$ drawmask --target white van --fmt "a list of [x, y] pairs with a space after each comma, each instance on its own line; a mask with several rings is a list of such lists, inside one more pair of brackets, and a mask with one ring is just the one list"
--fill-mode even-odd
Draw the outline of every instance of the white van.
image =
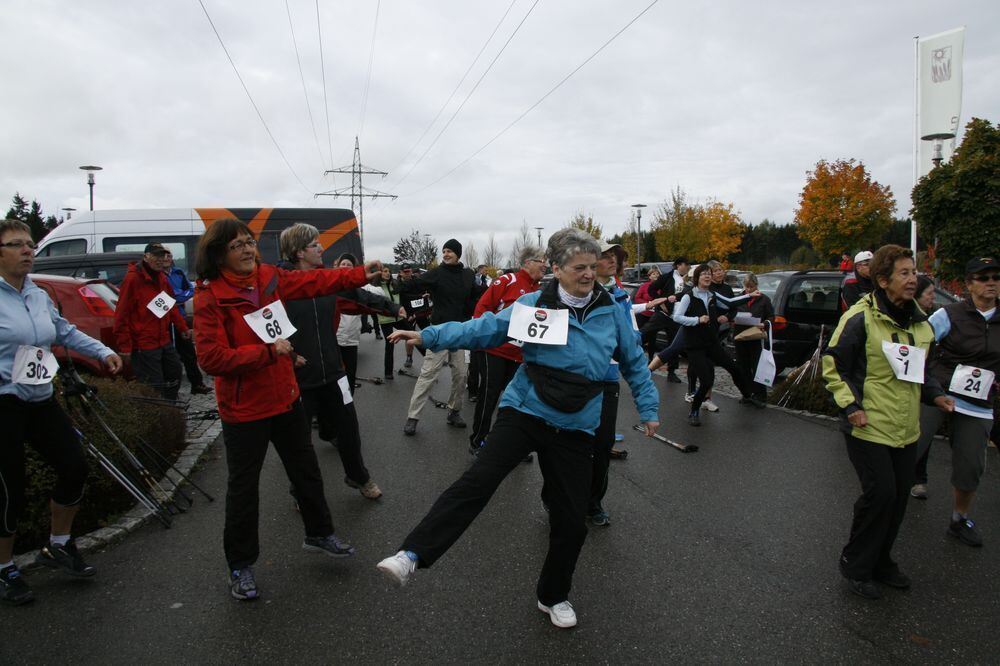
[[246, 223], [258, 238], [261, 257], [265, 262], [275, 263], [279, 260], [278, 239], [281, 231], [295, 223], [302, 222], [315, 226], [320, 232], [319, 240], [324, 248], [324, 263], [331, 265], [341, 253], [350, 253], [361, 259], [363, 255], [355, 214], [348, 209], [310, 208], [189, 208], [183, 209], [110, 210], [80, 212], [51, 231], [40, 243], [36, 256], [53, 256], [110, 252], [142, 252], [148, 242], [158, 242], [170, 249], [177, 265], [189, 274], [193, 274], [193, 259], [198, 241], [208, 225], [221, 218], [234, 217]]

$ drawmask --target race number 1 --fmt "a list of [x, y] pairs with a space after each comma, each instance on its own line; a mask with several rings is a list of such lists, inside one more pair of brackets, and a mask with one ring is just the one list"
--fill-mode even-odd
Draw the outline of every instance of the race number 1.
[[298, 331], [291, 323], [281, 301], [276, 301], [244, 316], [244, 320], [262, 341], [266, 343], [272, 343], [278, 339], [286, 339]]
[[20, 345], [16, 351], [11, 375], [13, 383], [28, 385], [39, 385], [51, 383], [59, 367], [54, 355], [47, 349], [26, 345]]
[[883, 341], [882, 346], [883, 352], [889, 363], [897, 379], [914, 383], [922, 384], [924, 379], [925, 350], [919, 347]]
[[508, 331], [508, 337], [521, 341], [538, 344], [557, 345], [563, 345], [567, 343], [568, 333], [569, 311], [564, 309], [560, 310], [531, 307], [518, 302], [513, 305]]
[[162, 290], [147, 304], [147, 308], [158, 318], [163, 318], [170, 310], [177, 301]]

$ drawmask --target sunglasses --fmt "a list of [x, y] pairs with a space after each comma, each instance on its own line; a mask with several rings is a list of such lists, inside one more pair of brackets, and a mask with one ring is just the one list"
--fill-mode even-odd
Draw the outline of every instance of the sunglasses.
[[983, 282], [983, 283], [992, 281], [996, 282], [1000, 281], [1000, 274], [987, 274], [983, 275], [974, 275], [971, 279], [978, 282]]

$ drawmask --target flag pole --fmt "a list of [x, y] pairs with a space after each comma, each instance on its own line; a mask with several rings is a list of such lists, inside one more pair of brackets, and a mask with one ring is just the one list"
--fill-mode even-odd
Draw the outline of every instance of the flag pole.
[[[916, 187], [920, 167], [919, 138], [920, 81], [919, 36], [913, 37], [914, 45], [915, 70], [914, 87], [914, 108], [915, 116], [913, 132], [913, 142], [914, 146], [913, 163], [913, 186]], [[915, 259], [917, 252], [917, 231], [916, 222], [911, 213], [910, 247]]]

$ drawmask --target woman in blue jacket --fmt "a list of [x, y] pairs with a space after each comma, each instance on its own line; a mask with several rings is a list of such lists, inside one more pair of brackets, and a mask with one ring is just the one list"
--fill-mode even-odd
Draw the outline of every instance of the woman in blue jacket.
[[557, 279], [540, 291], [521, 296], [512, 307], [465, 322], [449, 322], [420, 331], [396, 331], [390, 338], [412, 345], [422, 344], [431, 349], [489, 349], [513, 338], [523, 342], [524, 361], [500, 399], [498, 417], [482, 451], [470, 469], [440, 496], [424, 519], [404, 540], [399, 553], [380, 562], [378, 567], [394, 584], [404, 585], [418, 567], [429, 567], [443, 555], [480, 513], [504, 478], [529, 452], [536, 451], [544, 479], [543, 500], [549, 508], [550, 532], [549, 550], [537, 584], [537, 605], [558, 628], [576, 626], [576, 614], [568, 600], [574, 569], [587, 532], [585, 520], [591, 482], [593, 439], [600, 422], [604, 381], [612, 356], [618, 359], [622, 376], [628, 381], [647, 435], [652, 435], [658, 426], [658, 397], [629, 317], [595, 281], [600, 246], [590, 235], [575, 229], [562, 229], [550, 238], [547, 254]]
[[95, 569], [84, 561], [71, 538], [72, 524], [83, 496], [88, 467], [80, 442], [68, 418], [53, 396], [52, 380], [59, 367], [51, 352], [51, 345], [60, 345], [101, 360], [112, 373], [121, 371], [122, 361], [111, 349], [81, 332], [58, 314], [49, 296], [28, 277], [33, 266], [35, 245], [27, 225], [17, 220], [2, 220], [0, 224], [0, 422], [3, 428], [3, 442], [0, 448], [0, 601], [15, 605], [31, 602], [34, 596], [13, 561], [13, 548], [18, 518], [24, 503], [25, 477], [25, 441], [30, 442], [33, 448], [56, 473], [57, 479], [51, 494], [51, 541], [40, 550], [35, 562], [81, 578], [94, 575]]

